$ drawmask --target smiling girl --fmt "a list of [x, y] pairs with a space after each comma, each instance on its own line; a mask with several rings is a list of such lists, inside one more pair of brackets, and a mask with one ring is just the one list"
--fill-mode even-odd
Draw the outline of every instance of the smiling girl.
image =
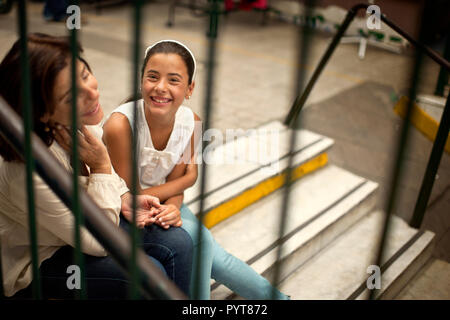
[[[184, 99], [189, 99], [194, 90], [196, 62], [192, 52], [180, 42], [172, 40], [163, 40], [147, 48], [141, 72], [141, 89], [142, 99], [137, 101], [137, 140], [139, 187], [139, 193], [159, 197], [161, 204], [161, 211], [156, 217], [156, 223], [165, 228], [180, 226], [188, 232], [194, 242], [193, 275], [195, 274], [199, 242], [198, 236], [198, 221], [192, 212], [183, 203], [183, 191], [195, 184], [198, 172], [194, 157], [194, 146], [199, 142], [194, 140], [194, 129], [201, 119], [187, 107], [183, 106]], [[198, 281], [200, 292], [191, 293], [191, 298], [202, 299], [210, 299], [210, 277], [221, 283], [246, 299], [271, 299], [274, 292], [276, 300], [289, 298], [277, 290], [266, 280], [245, 263], [227, 252], [216, 242], [207, 228], [202, 225], [201, 236], [202, 250], [200, 279], [192, 279], [191, 290], [194, 286], [194, 281]], [[128, 102], [115, 109], [105, 124], [103, 139], [108, 149], [112, 163], [117, 173], [131, 186], [131, 170], [130, 155], [132, 151], [130, 142], [133, 131], [135, 102]]]

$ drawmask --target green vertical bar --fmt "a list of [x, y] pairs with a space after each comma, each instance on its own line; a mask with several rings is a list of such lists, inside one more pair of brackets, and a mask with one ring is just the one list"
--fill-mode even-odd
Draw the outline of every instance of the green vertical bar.
[[[218, 24], [218, 16], [219, 10], [217, 0], [210, 0], [209, 9], [209, 30], [207, 34], [209, 39], [208, 46], [207, 74], [206, 81], [207, 86], [206, 90], [204, 108], [204, 123], [203, 128], [206, 132], [210, 125], [210, 116], [212, 108], [212, 101], [214, 82], [214, 73], [216, 50], [216, 43]], [[196, 258], [197, 270], [194, 271], [194, 278], [192, 283], [194, 284], [193, 293], [193, 299], [199, 299], [199, 287], [200, 275], [203, 271], [202, 258], [202, 226], [204, 218], [204, 201], [207, 182], [207, 167], [206, 162], [202, 161], [200, 196], [200, 204], [198, 222], [198, 233], [197, 237], [199, 240], [198, 249], [198, 253]], [[202, 154], [206, 147], [206, 142], [202, 140]]]
[[[338, 30], [332, 40], [327, 50], [321, 59], [304, 90], [299, 92], [285, 120], [284, 119], [284, 124], [290, 127], [294, 126], [296, 120], [300, 113], [321, 73], [328, 62], [331, 56], [334, 52], [344, 34], [353, 20], [357, 12], [358, 8], [353, 7], [353, 8], [349, 10], [343, 22], [340, 26]], [[301, 50], [299, 47], [299, 52]]]
[[[290, 121], [292, 132], [289, 138], [289, 149], [288, 166], [286, 172], [285, 180], [283, 186], [283, 197], [281, 211], [280, 223], [278, 233], [278, 238], [280, 242], [278, 246], [273, 281], [274, 287], [272, 293], [272, 299], [275, 299], [277, 293], [276, 290], [276, 285], [280, 282], [281, 262], [283, 241], [282, 240], [285, 234], [287, 219], [289, 210], [288, 206], [290, 199], [290, 189], [292, 182], [294, 148], [297, 143], [297, 136], [296, 132], [300, 127], [300, 118], [298, 115], [300, 111], [298, 107], [296, 115], [292, 117]], [[297, 58], [299, 63], [299, 67], [297, 71], [297, 75], [295, 91], [295, 96], [300, 96], [299, 94], [304, 90], [305, 70], [303, 67], [307, 65], [310, 48], [309, 44], [311, 37], [312, 29], [307, 23], [301, 28], [299, 27], [297, 40], [298, 46], [297, 50], [298, 54]], [[308, 17], [312, 15], [312, 8], [314, 7], [315, 1], [308, 0], [305, 4], [305, 16]], [[305, 90], [304, 97], [305, 102], [309, 91]]]
[[[83, 218], [81, 212], [79, 194], [79, 182], [80, 164], [78, 156], [78, 133], [77, 96], [77, 66], [78, 58], [77, 35], [77, 31], [75, 27], [70, 30], [70, 38], [72, 58], [71, 59], [71, 78], [72, 126], [72, 156], [73, 178], [73, 194], [72, 209], [75, 219], [74, 239], [75, 247], [75, 254], [74, 259], [76, 264], [80, 269], [81, 288], [75, 292], [75, 297], [78, 299], [86, 299], [86, 286], [84, 274], [84, 260], [82, 252], [80, 229], [83, 224]], [[72, 1], [72, 5], [78, 5], [78, 1]]]
[[[402, 176], [403, 170], [402, 164], [404, 159], [408, 141], [413, 106], [416, 96], [417, 89], [419, 82], [420, 71], [423, 59], [423, 52], [416, 46], [414, 64], [411, 75], [411, 79], [409, 93], [409, 98], [405, 118], [401, 130], [401, 134], [398, 139], [398, 143], [388, 191], [388, 198], [385, 211], [384, 224], [382, 227], [380, 244], [377, 253], [375, 265], [381, 267], [385, 257], [385, 251], [387, 247], [387, 239], [389, 238], [390, 232], [391, 216], [395, 208], [397, 197], [399, 184]], [[422, 17], [419, 42], [423, 43], [424, 30], [425, 26], [425, 20], [427, 17], [427, 8], [425, 7]], [[375, 298], [376, 290], [370, 290], [369, 300], [373, 300]]]
[[131, 156], [132, 160], [132, 183], [131, 190], [132, 196], [133, 222], [131, 228], [131, 236], [132, 246], [130, 266], [131, 284], [129, 295], [130, 299], [136, 299], [139, 297], [138, 286], [140, 279], [140, 270], [139, 270], [136, 262], [137, 254], [138, 240], [140, 237], [140, 232], [136, 226], [137, 194], [137, 190], [138, 174], [137, 170], [138, 158], [136, 147], [138, 139], [138, 130], [137, 126], [139, 113], [137, 110], [138, 106], [137, 101], [139, 97], [139, 82], [140, 46], [141, 16], [142, 0], [135, 0], [134, 21], [134, 32], [133, 36], [134, 40], [132, 49], [134, 66], [133, 75], [133, 90], [134, 112], [133, 133], [131, 138], [132, 152]]
[[32, 156], [31, 143], [32, 119], [32, 110], [30, 84], [29, 61], [28, 61], [26, 9], [26, 5], [24, 0], [19, 0], [18, 5], [18, 15], [21, 51], [20, 59], [21, 61], [21, 74], [22, 80], [21, 92], [23, 100], [23, 105], [24, 137], [24, 153], [26, 168], [27, 197], [30, 239], [31, 244], [32, 266], [33, 281], [32, 284], [33, 297], [36, 299], [42, 299], [40, 277], [38, 263], [37, 239], [36, 224], [33, 179], [34, 164]]

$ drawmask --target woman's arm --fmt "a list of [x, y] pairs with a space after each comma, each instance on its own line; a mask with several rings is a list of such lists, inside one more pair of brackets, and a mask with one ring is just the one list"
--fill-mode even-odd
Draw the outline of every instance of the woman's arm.
[[[38, 225], [68, 245], [75, 246], [74, 239], [75, 220], [71, 211], [36, 173], [33, 177], [35, 193], [35, 206], [37, 221]], [[120, 179], [117, 175], [97, 174], [93, 174], [92, 180], [90, 176], [88, 184], [87, 192], [95, 201], [109, 219], [117, 226], [119, 225], [120, 206], [121, 206], [120, 196], [122, 184]], [[10, 184], [11, 202], [19, 209], [16, 214], [10, 216], [16, 221], [28, 229], [27, 205], [26, 196], [24, 193], [24, 170], [16, 174]], [[81, 245], [83, 253], [95, 256], [105, 256], [107, 253], [103, 247], [85, 227], [81, 227], [80, 231], [81, 239]], [[53, 242], [47, 243], [39, 243], [45, 245], [56, 245]]]

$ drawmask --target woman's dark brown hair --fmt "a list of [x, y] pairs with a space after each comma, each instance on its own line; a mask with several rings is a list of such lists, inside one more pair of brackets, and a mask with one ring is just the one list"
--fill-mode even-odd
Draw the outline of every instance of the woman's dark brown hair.
[[[40, 120], [45, 114], [52, 115], [55, 107], [53, 99], [53, 91], [55, 84], [55, 80], [60, 71], [64, 69], [70, 62], [71, 52], [70, 42], [68, 37], [58, 36], [59, 37], [38, 33], [28, 34], [28, 51], [29, 57], [31, 94], [33, 130], [42, 140], [49, 147], [54, 139], [52, 130], [48, 130], [47, 125]], [[19, 116], [23, 116], [23, 98], [21, 94], [21, 75], [20, 54], [21, 52], [19, 40], [17, 40], [0, 64], [0, 94], [11, 107], [16, 111]], [[21, 161], [21, 158], [3, 137], [0, 136], [0, 155], [7, 161]], [[83, 51], [78, 43], [78, 53]], [[90, 71], [87, 62], [80, 58], [86, 65]]]

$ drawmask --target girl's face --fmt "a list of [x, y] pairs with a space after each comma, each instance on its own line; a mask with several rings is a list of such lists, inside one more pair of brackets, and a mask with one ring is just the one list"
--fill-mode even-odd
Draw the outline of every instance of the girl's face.
[[[77, 63], [77, 101], [78, 125], [94, 125], [99, 124], [103, 117], [103, 111], [99, 103], [99, 99], [98, 84], [96, 79], [83, 62], [78, 60]], [[53, 101], [55, 105], [55, 110], [53, 114], [48, 117], [50, 125], [58, 123], [67, 126], [71, 126], [72, 102], [71, 93], [70, 62], [66, 67], [60, 71], [55, 80], [55, 86], [53, 92]]]
[[141, 85], [142, 94], [146, 107], [150, 109], [151, 114], [164, 116], [170, 119], [174, 118], [176, 112], [185, 99], [192, 95], [195, 83], [188, 84], [189, 77], [187, 67], [184, 61], [178, 54], [170, 53], [157, 53], [150, 57], [145, 68]]

